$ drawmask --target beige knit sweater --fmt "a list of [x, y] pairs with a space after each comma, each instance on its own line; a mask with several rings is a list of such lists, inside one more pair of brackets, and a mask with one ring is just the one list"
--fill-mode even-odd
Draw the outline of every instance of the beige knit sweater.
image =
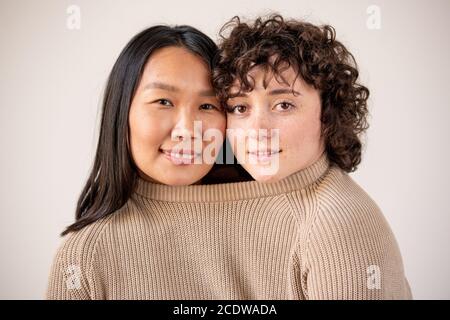
[[377, 205], [346, 173], [330, 163], [325, 153], [313, 165], [278, 182], [265, 184], [254, 181], [213, 185], [171, 186], [153, 184], [139, 179], [137, 190], [123, 208], [109, 216], [65, 237], [55, 257], [50, 274], [47, 295], [47, 299], [412, 299], [411, 290], [405, 275], [398, 245], [388, 224]]

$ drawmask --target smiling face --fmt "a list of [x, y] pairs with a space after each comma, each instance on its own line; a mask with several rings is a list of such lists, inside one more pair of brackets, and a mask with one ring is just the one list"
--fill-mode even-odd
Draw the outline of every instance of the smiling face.
[[[129, 112], [130, 146], [132, 156], [141, 176], [145, 179], [153, 182], [171, 185], [189, 185], [197, 182], [208, 173], [222, 144], [226, 123], [226, 118], [212, 88], [210, 79], [211, 75], [208, 66], [200, 57], [181, 47], [167, 47], [158, 50], [151, 55], [145, 67], [137, 89], [132, 101]], [[207, 131], [218, 134], [209, 139], [203, 139], [203, 133]]]
[[[227, 133], [237, 159], [255, 180], [263, 182], [273, 182], [284, 178], [314, 163], [320, 156], [324, 150], [324, 143], [321, 137], [321, 104], [319, 91], [308, 85], [300, 78], [292, 67], [281, 72], [282, 80], [260, 66], [253, 67], [248, 75], [254, 79], [254, 89], [249, 92], [245, 92], [228, 100]], [[239, 91], [239, 83], [235, 83], [231, 91], [231, 95]]]

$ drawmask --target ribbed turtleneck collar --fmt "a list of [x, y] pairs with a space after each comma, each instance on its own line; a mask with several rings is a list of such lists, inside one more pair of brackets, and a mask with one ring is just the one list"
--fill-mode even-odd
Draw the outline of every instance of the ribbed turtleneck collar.
[[267, 183], [252, 181], [228, 183], [204, 185], [171, 186], [153, 183], [138, 177], [135, 193], [155, 200], [177, 202], [207, 202], [224, 201], [244, 199], [280, 194], [304, 188], [318, 180], [327, 170], [330, 164], [325, 151], [313, 164], [285, 178], [275, 182]]

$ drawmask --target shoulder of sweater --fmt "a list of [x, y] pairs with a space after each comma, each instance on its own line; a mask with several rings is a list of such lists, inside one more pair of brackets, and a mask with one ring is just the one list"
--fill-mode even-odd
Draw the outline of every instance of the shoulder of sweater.
[[92, 280], [94, 277], [95, 270], [94, 266], [97, 255], [97, 248], [101, 238], [109, 228], [112, 222], [116, 219], [117, 214], [124, 209], [120, 209], [88, 225], [77, 231], [70, 233], [63, 237], [54, 257], [49, 278], [46, 296], [49, 299], [90, 299], [97, 296], [96, 290], [93, 286]]
[[361, 186], [347, 173], [341, 169], [335, 166], [331, 166], [329, 172], [319, 184], [315, 186], [315, 192], [318, 203], [319, 210], [326, 211], [330, 213], [341, 214], [360, 214], [364, 212], [372, 212], [381, 213], [381, 210], [375, 202]]
[[117, 222], [119, 214], [128, 211], [126, 204], [123, 207], [110, 214], [95, 221], [79, 230], [70, 233], [63, 237], [60, 245], [57, 251], [56, 258], [58, 260], [72, 261], [77, 264], [85, 265], [90, 264], [93, 258], [99, 242], [102, 236], [110, 230]]
[[302, 202], [301, 207], [308, 206], [307, 221], [309, 220], [320, 211], [339, 212], [346, 212], [346, 213], [358, 211], [363, 207], [375, 211], [380, 210], [373, 199], [369, 196], [359, 184], [350, 177], [350, 175], [333, 164], [319, 179], [305, 188], [296, 189], [286, 194], [290, 200], [295, 206], [297, 202]]
[[330, 241], [329, 243], [335, 243], [341, 241], [353, 241], [352, 237], [365, 237], [370, 241], [384, 239], [388, 241], [392, 240], [392, 231], [380, 208], [358, 183], [353, 180], [348, 173], [333, 164], [320, 179], [306, 188], [297, 190], [288, 195], [288, 200], [299, 219], [301, 226], [296, 252], [307, 252], [311, 241], [319, 242]]
[[392, 238], [392, 232], [388, 223], [379, 207], [375, 202], [358, 183], [351, 178], [349, 174], [337, 167], [333, 166], [323, 180], [316, 187], [315, 193], [317, 202], [316, 208], [308, 233], [315, 233], [317, 237], [319, 233], [327, 233], [324, 238], [334, 237], [343, 240], [354, 237], [365, 237], [366, 240], [375, 239], [379, 240], [383, 239], [387, 240]]

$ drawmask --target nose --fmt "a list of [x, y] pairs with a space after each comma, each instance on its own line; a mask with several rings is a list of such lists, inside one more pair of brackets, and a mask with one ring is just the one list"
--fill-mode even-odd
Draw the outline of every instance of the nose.
[[202, 131], [201, 130], [201, 125], [198, 121], [193, 113], [189, 110], [180, 110], [176, 118], [176, 122], [171, 132], [171, 139], [174, 141], [187, 141], [192, 140], [199, 137], [201, 138]]

